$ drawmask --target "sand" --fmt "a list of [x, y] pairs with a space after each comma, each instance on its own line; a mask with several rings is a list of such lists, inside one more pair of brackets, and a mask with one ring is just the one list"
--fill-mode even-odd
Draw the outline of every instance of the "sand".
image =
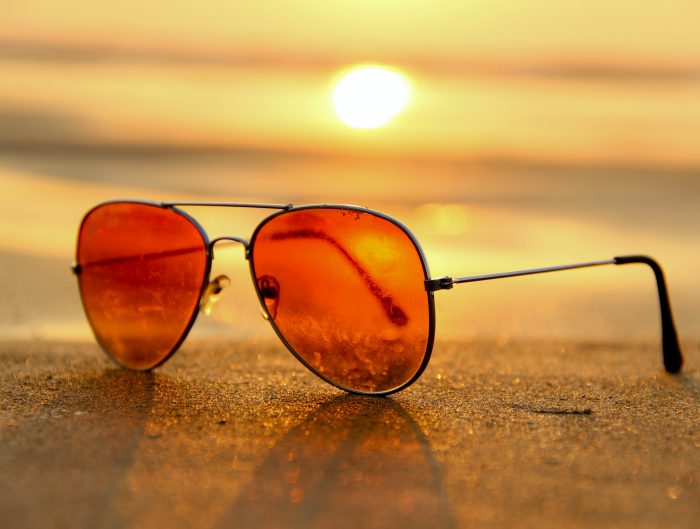
[[685, 343], [686, 370], [675, 376], [663, 373], [657, 344], [533, 342], [438, 343], [428, 370], [416, 385], [390, 398], [353, 397], [334, 389], [310, 374], [277, 344], [189, 343], [162, 368], [146, 375], [116, 369], [94, 345], [33, 341], [0, 344], [0, 528], [275, 528], [550, 527], [695, 528], [700, 517], [700, 372], [700, 343]]

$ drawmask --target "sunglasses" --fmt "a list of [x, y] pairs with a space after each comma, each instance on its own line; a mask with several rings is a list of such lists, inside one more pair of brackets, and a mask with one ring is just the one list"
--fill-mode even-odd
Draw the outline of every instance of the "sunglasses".
[[[410, 229], [388, 215], [360, 207], [340, 205], [312, 205], [296, 207], [291, 205], [194, 202], [152, 202], [121, 200], [100, 204], [85, 214], [79, 229], [76, 260], [73, 264], [85, 313], [99, 344], [116, 363], [131, 370], [151, 370], [166, 361], [183, 342], [201, 309], [223, 288], [222, 277], [209, 279], [215, 246], [225, 241], [240, 243], [245, 249], [253, 284], [267, 320], [287, 348], [313, 373], [343, 390], [361, 394], [384, 395], [404, 389], [418, 379], [429, 362], [435, 334], [434, 292], [459, 284], [590, 267], [639, 263], [649, 265], [655, 274], [660, 302], [664, 367], [669, 372], [679, 372], [682, 360], [662, 268], [647, 256], [624, 256], [606, 260], [477, 276], [431, 278], [424, 253]], [[249, 240], [228, 235], [210, 240], [200, 224], [180, 207], [240, 207], [278, 210], [258, 224]]]

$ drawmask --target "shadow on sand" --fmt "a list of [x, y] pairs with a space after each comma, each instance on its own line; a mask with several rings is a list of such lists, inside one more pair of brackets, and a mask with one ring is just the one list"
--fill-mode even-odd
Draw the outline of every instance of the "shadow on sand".
[[303, 528], [307, 529], [331, 527], [337, 529], [361, 527], [365, 529], [393, 527], [415, 528], [436, 527], [455, 527], [442, 486], [442, 479], [428, 441], [418, 425], [405, 409], [391, 399], [372, 399], [343, 395], [330, 400], [292, 429], [271, 449], [247, 486], [220, 520], [218, 528]]

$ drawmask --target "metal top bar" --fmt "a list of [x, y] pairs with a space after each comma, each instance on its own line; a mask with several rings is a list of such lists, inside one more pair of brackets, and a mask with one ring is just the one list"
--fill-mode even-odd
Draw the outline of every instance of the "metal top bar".
[[537, 274], [565, 270], [598, 266], [616, 264], [616, 259], [590, 262], [541, 268], [491, 274], [454, 278], [452, 281], [453, 284], [474, 282], [503, 278]]
[[293, 208], [293, 204], [278, 204], [256, 203], [246, 203], [224, 202], [211, 202], [189, 201], [183, 202], [161, 202], [160, 204], [165, 207], [182, 206], [190, 206], [195, 207], [199, 206], [204, 207], [228, 207], [255, 208], [270, 209], [287, 210]]

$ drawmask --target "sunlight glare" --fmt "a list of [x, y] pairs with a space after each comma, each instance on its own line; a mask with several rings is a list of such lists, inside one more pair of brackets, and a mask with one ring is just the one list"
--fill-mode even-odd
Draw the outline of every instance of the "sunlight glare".
[[345, 124], [354, 128], [366, 129], [379, 127], [388, 123], [405, 108], [410, 99], [411, 91], [407, 78], [401, 73], [394, 69], [382, 66], [369, 66], [365, 65], [352, 68], [341, 76], [334, 89], [333, 96], [333, 104], [338, 118]]

